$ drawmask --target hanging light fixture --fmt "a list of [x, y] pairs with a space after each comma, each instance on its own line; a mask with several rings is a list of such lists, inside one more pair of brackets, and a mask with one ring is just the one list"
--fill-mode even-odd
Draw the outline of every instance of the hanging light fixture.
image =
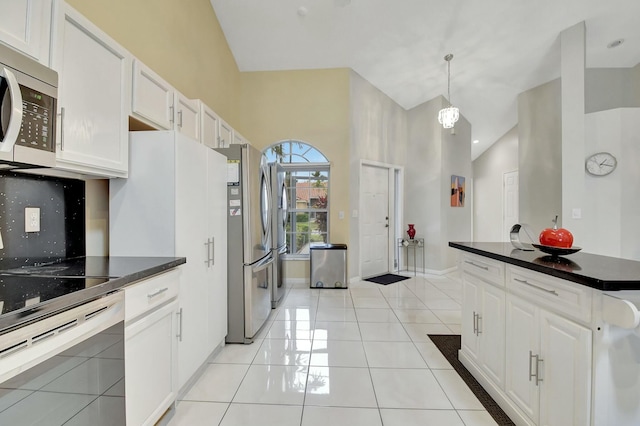
[[443, 58], [447, 61], [448, 75], [448, 98], [449, 106], [440, 110], [438, 116], [438, 120], [441, 125], [446, 129], [453, 128], [455, 124], [459, 118], [459, 109], [451, 104], [450, 85], [450, 62], [453, 58], [453, 54], [448, 54]]

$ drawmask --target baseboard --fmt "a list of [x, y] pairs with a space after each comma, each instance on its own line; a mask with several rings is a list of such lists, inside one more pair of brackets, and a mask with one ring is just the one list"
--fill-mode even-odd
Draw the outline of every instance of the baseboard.
[[362, 278], [360, 276], [356, 276], [349, 279], [349, 284], [353, 284], [362, 281]]
[[204, 363], [198, 368], [192, 376], [178, 392], [176, 400], [178, 401], [182, 400], [184, 396], [188, 393], [191, 388], [200, 378], [204, 372], [208, 367], [210, 362], [218, 355], [225, 345], [225, 340], [223, 339], [214, 349], [211, 353], [206, 359]]
[[485, 390], [494, 400], [517, 426], [535, 426], [535, 424], [523, 413], [517, 407], [500, 388], [496, 387], [494, 383], [484, 374], [471, 358], [470, 358], [461, 350], [458, 351], [458, 359], [480, 384]]
[[304, 284], [309, 285], [309, 279], [307, 278], [285, 278], [285, 285], [288, 286], [298, 285], [302, 285]]

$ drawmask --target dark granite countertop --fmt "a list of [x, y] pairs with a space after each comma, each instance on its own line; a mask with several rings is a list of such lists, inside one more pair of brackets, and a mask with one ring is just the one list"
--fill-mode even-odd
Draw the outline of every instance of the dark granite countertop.
[[[0, 335], [34, 322], [83, 304], [123, 288], [135, 282], [186, 263], [185, 257], [94, 257], [90, 256], [61, 261], [50, 264], [0, 270], [0, 311]], [[37, 301], [25, 307], [26, 300]]]
[[553, 276], [604, 291], [633, 290], [640, 290], [640, 262], [632, 260], [610, 257], [581, 252], [559, 257], [552, 257], [538, 250], [530, 251], [524, 251], [516, 249], [509, 243], [487, 242], [449, 242], [449, 246], [461, 250], [501, 261], [538, 272]]

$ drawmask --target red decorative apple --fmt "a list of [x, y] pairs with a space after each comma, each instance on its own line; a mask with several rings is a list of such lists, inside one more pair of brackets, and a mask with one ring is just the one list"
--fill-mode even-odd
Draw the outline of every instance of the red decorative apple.
[[540, 244], [548, 246], [560, 247], [565, 248], [571, 248], [573, 243], [573, 235], [566, 229], [557, 227], [557, 220], [558, 216], [557, 215], [553, 221], [554, 225], [553, 228], [546, 228], [541, 232], [539, 236]]

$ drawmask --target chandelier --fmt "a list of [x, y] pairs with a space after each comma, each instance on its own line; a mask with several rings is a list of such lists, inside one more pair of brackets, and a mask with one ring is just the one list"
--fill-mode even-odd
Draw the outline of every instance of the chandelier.
[[438, 120], [441, 125], [446, 129], [453, 128], [455, 124], [459, 118], [459, 109], [451, 104], [450, 87], [450, 62], [453, 58], [453, 54], [448, 54], [443, 58], [447, 61], [448, 77], [448, 98], [449, 106], [440, 110], [438, 116]]

